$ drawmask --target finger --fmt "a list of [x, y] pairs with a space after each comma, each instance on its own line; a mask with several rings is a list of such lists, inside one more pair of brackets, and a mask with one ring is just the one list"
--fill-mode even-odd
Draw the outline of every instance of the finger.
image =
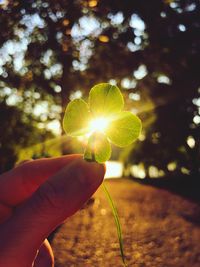
[[37, 249], [54, 228], [66, 218], [75, 213], [91, 196], [102, 182], [105, 171], [103, 166], [95, 163], [88, 163], [81, 159], [79, 159], [68, 165], [59, 172], [45, 182], [34, 194], [29, 200], [25, 202], [1, 228], [0, 233], [0, 259], [6, 261], [3, 266], [7, 266], [18, 267], [17, 262], [23, 257], [24, 265], [20, 264], [20, 267], [30, 266], [36, 254]]
[[27, 159], [16, 163], [15, 166], [16, 167], [17, 167], [24, 164], [25, 163], [32, 161], [34, 160], [32, 159]]
[[41, 246], [34, 262], [34, 267], [53, 267], [54, 265], [54, 257], [52, 249], [47, 239], [45, 239], [45, 240]]
[[5, 205], [1, 203], [0, 204], [0, 224], [4, 221], [6, 220], [11, 216], [12, 212], [12, 208]]
[[[4, 222], [6, 220], [11, 216], [13, 211], [13, 207], [8, 205], [9, 204], [2, 203], [2, 202], [1, 200], [0, 207], [0, 224]], [[29, 162], [33, 160], [26, 160], [24, 161], [19, 163], [18, 166], [24, 164], [25, 162]]]
[[53, 175], [62, 168], [70, 163], [76, 159], [83, 157], [80, 155], [70, 155], [61, 157], [48, 159], [41, 159], [27, 162], [0, 176], [0, 202], [8, 206], [15, 206], [22, 202], [33, 194], [41, 184], [51, 176]]

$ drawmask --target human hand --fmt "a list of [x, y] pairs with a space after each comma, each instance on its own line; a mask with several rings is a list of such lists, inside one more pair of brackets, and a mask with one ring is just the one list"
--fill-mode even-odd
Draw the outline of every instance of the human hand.
[[34, 160], [23, 164], [0, 176], [0, 267], [47, 267], [54, 266], [53, 252], [46, 238], [52, 231], [68, 217], [78, 211], [81, 207], [92, 195], [103, 181], [105, 171], [104, 166], [96, 163], [89, 163], [83, 160], [81, 155], [70, 155], [58, 158]]

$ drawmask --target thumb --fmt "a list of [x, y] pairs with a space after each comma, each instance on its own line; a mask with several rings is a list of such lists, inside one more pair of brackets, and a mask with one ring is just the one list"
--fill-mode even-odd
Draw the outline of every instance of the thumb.
[[[104, 166], [96, 163], [88, 163], [81, 159], [78, 159], [64, 168], [59, 172], [45, 182], [33, 195], [28, 201], [18, 208], [11, 218], [3, 224], [0, 230], [0, 234], [1, 238], [0, 243], [0, 266], [25, 267], [31, 266], [38, 249], [44, 240], [56, 226], [68, 217], [75, 213], [91, 196], [97, 189], [102, 182], [105, 173]], [[23, 258], [23, 264], [21, 261]]]

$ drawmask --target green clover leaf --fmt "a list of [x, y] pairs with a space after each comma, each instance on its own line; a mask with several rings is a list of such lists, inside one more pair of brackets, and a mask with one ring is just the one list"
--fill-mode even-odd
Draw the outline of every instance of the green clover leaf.
[[141, 122], [139, 118], [135, 115], [128, 111], [123, 111], [119, 113], [118, 114], [115, 119], [112, 120], [110, 124], [105, 131], [106, 134], [111, 142], [117, 146], [122, 147], [128, 146], [129, 145], [138, 138], [139, 135], [141, 130]]
[[108, 83], [102, 83], [97, 85], [96, 85], [90, 90], [89, 97], [89, 106], [91, 111], [93, 115], [98, 117], [101, 116], [109, 116], [113, 114], [115, 114], [119, 112], [123, 109], [124, 104], [124, 100], [122, 95], [118, 87], [113, 85], [111, 85]]
[[87, 103], [81, 99], [75, 99], [68, 104], [66, 109], [63, 121], [63, 128], [66, 133], [71, 136], [81, 136], [87, 133], [88, 131], [88, 125], [90, 117], [89, 107]]
[[[99, 163], [102, 163], [108, 160], [111, 156], [111, 142], [117, 146], [122, 147], [129, 145], [138, 138], [141, 131], [142, 125], [140, 119], [135, 115], [128, 111], [123, 111], [124, 103], [123, 97], [118, 87], [107, 83], [102, 83], [94, 86], [90, 91], [88, 104], [81, 99], [75, 99], [68, 104], [66, 109], [63, 121], [63, 127], [66, 133], [72, 137], [83, 136], [88, 139], [88, 141], [83, 158], [88, 161], [95, 161]], [[122, 231], [117, 210], [110, 194], [104, 183], [103, 188], [113, 213], [117, 230], [122, 260], [124, 266], [126, 266], [125, 257], [123, 249], [123, 244]]]
[[98, 133], [93, 134], [89, 137], [88, 144], [85, 150], [84, 157], [86, 159], [89, 161], [95, 161], [99, 163], [101, 163], [105, 162], [105, 158], [108, 159], [110, 158], [111, 154], [111, 147], [110, 143], [104, 134]]
[[122, 111], [124, 104], [124, 100], [119, 88], [108, 83], [102, 83], [94, 86], [90, 91], [88, 104], [81, 99], [75, 99], [68, 104], [66, 109], [63, 121], [63, 128], [68, 135], [76, 137], [79, 136], [85, 136], [88, 140], [88, 144], [85, 150], [84, 157], [87, 160], [102, 163], [108, 160], [111, 155], [111, 148], [110, 143], [120, 147], [124, 147], [130, 144], [137, 139], [141, 131], [142, 125], [140, 119], [135, 115], [128, 111]]

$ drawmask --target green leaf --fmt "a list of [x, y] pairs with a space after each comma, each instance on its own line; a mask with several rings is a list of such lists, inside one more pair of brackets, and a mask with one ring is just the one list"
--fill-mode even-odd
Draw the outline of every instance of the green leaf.
[[105, 135], [101, 133], [96, 133], [98, 132], [94, 133], [89, 137], [87, 146], [85, 150], [84, 156], [84, 160], [85, 159], [89, 161], [95, 161], [99, 163], [102, 163], [106, 161], [110, 158], [111, 154], [111, 146]]
[[126, 111], [124, 111], [117, 114], [117, 115], [110, 124], [106, 131], [105, 132], [111, 142], [117, 146], [122, 147], [129, 145], [138, 138], [141, 131], [142, 125], [140, 119], [135, 115], [130, 112]]
[[88, 104], [84, 101], [81, 99], [76, 99], [72, 101], [67, 105], [67, 106], [63, 120], [63, 127], [66, 133], [71, 136], [80, 136], [85, 134], [88, 133], [89, 129], [88, 128], [90, 118], [90, 114]]
[[123, 109], [124, 103], [123, 97], [118, 87], [110, 84], [108, 83], [102, 83], [97, 85], [96, 85], [90, 90], [89, 97], [89, 104], [90, 110], [94, 116], [101, 116], [101, 117], [105, 115], [109, 116], [115, 113], [119, 112]]

